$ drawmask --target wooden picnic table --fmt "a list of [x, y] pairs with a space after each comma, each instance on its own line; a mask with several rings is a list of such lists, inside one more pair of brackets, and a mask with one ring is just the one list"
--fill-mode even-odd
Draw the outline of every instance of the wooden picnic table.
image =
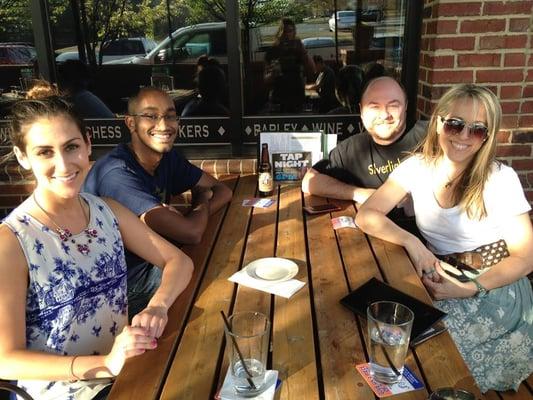
[[[369, 360], [365, 345], [367, 339], [366, 322], [342, 306], [339, 300], [373, 276], [427, 303], [432, 302], [404, 249], [400, 247], [366, 235], [357, 229], [333, 229], [329, 218], [344, 215], [355, 216], [357, 210], [351, 202], [338, 202], [344, 209], [335, 213], [310, 216], [303, 214], [302, 205], [325, 203], [326, 199], [303, 195], [298, 185], [281, 185], [273, 197], [278, 201], [268, 209], [248, 208], [241, 206], [244, 199], [256, 196], [257, 177], [251, 176], [227, 177], [226, 182], [235, 192], [230, 205], [213, 216], [201, 244], [182, 248], [195, 261], [195, 269], [191, 284], [170, 309], [168, 325], [155, 350], [129, 360], [113, 386], [109, 399], [212, 399], [220, 387], [227, 369], [223, 323], [220, 314], [221, 309], [228, 315], [236, 311], [255, 310], [270, 316], [272, 324], [271, 347], [267, 368], [278, 370], [282, 384], [276, 395], [276, 399], [375, 399], [373, 392], [354, 367]], [[465, 389], [475, 394], [477, 398], [498, 399], [531, 399], [531, 387], [523, 383], [518, 393], [504, 393], [490, 392], [482, 396], [449, 334], [445, 332], [409, 350], [406, 365], [426, 384], [424, 389], [396, 396], [401, 400], [424, 400], [435, 388], [450, 387]], [[232, 283], [226, 279], [255, 259], [272, 256], [288, 258], [298, 263], [299, 273], [295, 278], [308, 283], [288, 300]]]

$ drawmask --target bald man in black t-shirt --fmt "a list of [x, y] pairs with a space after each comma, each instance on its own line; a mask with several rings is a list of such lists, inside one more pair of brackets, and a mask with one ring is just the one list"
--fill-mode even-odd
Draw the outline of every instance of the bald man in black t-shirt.
[[[350, 200], [362, 203], [385, 181], [390, 173], [425, 137], [427, 122], [418, 121], [408, 132], [405, 125], [407, 102], [406, 95], [402, 87], [392, 77], [379, 77], [370, 82], [362, 96], [360, 105], [362, 121], [366, 131], [352, 136], [341, 142], [331, 152], [328, 159], [321, 160], [308, 171], [302, 180], [302, 190], [306, 193], [337, 199]], [[391, 215], [392, 219], [405, 218], [404, 214], [398, 210]]]

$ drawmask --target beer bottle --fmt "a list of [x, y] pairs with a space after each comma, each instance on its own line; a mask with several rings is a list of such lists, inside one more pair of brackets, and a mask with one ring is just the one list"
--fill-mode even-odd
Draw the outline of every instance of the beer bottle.
[[259, 168], [258, 185], [259, 197], [265, 197], [273, 195], [273, 180], [270, 160], [268, 148], [268, 143], [262, 144], [261, 158], [261, 162]]

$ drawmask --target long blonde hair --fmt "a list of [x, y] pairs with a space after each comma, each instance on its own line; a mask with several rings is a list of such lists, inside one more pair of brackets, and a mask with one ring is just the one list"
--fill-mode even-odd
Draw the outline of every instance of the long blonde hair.
[[455, 203], [463, 209], [471, 219], [481, 219], [487, 216], [483, 195], [484, 186], [488, 179], [495, 161], [496, 145], [496, 135], [499, 130], [502, 112], [499, 101], [492, 91], [484, 87], [471, 84], [461, 84], [453, 87], [446, 92], [439, 101], [432, 114], [428, 127], [428, 134], [420, 146], [423, 158], [427, 162], [435, 164], [444, 154], [438, 140], [437, 125], [438, 118], [448, 114], [455, 103], [466, 99], [470, 99], [484, 108], [487, 120], [488, 135], [481, 147], [474, 156], [461, 175], [453, 191], [452, 197]]

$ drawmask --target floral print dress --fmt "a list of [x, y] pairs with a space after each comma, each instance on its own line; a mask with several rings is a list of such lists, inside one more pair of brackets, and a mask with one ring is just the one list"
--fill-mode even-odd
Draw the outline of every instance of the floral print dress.
[[[89, 225], [84, 231], [66, 240], [31, 216], [23, 212], [22, 204], [2, 221], [16, 234], [25, 255], [29, 273], [26, 307], [26, 348], [30, 350], [68, 356], [108, 354], [116, 337], [127, 323], [126, 268], [123, 245], [116, 218], [104, 201], [90, 194], [81, 194], [82, 198], [88, 203], [90, 211]], [[17, 383], [36, 399], [73, 399], [80, 400], [90, 399], [111, 382], [110, 378], [72, 382], [64, 381], [21, 381]]]

